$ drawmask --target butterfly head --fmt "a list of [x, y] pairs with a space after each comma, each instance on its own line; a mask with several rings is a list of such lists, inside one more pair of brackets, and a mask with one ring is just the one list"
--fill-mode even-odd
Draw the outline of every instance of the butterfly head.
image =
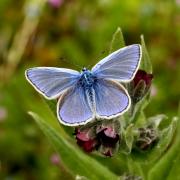
[[82, 70], [82, 72], [85, 72], [89, 70], [85, 67], [83, 67]]

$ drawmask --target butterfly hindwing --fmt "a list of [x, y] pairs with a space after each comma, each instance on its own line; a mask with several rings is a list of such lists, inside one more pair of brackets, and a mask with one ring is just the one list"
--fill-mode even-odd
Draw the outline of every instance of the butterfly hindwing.
[[85, 124], [90, 121], [94, 119], [94, 112], [92, 112], [92, 108], [88, 102], [87, 96], [84, 90], [81, 86], [77, 86], [73, 88], [71, 88], [61, 96], [58, 102], [57, 109], [57, 115], [60, 122], [66, 125], [72, 126]]
[[96, 116], [102, 118], [109, 119], [118, 116], [128, 110], [129, 106], [130, 106], [131, 102], [130, 98], [127, 92], [123, 86], [118, 83], [111, 80], [105, 80], [101, 79], [100, 81], [99, 79], [94, 87], [95, 93], [96, 115]]

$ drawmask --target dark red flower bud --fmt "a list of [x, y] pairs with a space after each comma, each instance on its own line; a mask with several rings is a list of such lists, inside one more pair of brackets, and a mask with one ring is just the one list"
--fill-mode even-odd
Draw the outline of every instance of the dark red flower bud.
[[108, 148], [106, 149], [108, 150], [104, 151], [104, 155], [110, 157], [114, 156], [113, 155], [113, 153], [112, 148]]
[[115, 146], [119, 139], [119, 135], [110, 127], [106, 127], [108, 128], [105, 128], [98, 133], [97, 136], [100, 141], [102, 144], [103, 145], [107, 147], [115, 147]]
[[105, 131], [103, 131], [99, 133], [98, 134], [97, 136], [100, 143], [98, 150], [104, 155], [110, 157], [114, 156], [113, 155], [116, 151], [119, 146], [119, 144], [120, 136], [117, 134], [113, 137], [106, 136]]
[[96, 129], [97, 134], [97, 138], [99, 142], [99, 150], [103, 155], [111, 157], [115, 152], [119, 146], [120, 137], [119, 132], [119, 122], [117, 121], [115, 121], [107, 124], [103, 124]]
[[111, 157], [117, 150], [119, 146], [120, 137], [119, 133], [120, 125], [119, 120], [110, 120], [106, 121], [97, 122], [97, 124], [96, 124], [84, 126], [80, 128], [76, 128], [75, 131], [75, 132], [77, 143], [85, 152], [91, 152], [94, 150], [100, 151], [99, 152], [104, 155]]
[[92, 131], [91, 129], [79, 130], [81, 129], [76, 129], [75, 132], [77, 143], [80, 147], [82, 147], [84, 151], [88, 152], [92, 152], [95, 148], [97, 144], [97, 142], [96, 137], [93, 136], [91, 131]]
[[153, 75], [151, 74], [146, 73], [144, 70], [138, 70], [133, 80], [130, 84], [130, 93], [132, 100], [134, 104], [138, 102], [138, 101], [142, 99], [142, 98], [148, 91], [151, 85], [152, 79], [153, 79]]
[[143, 70], [138, 70], [133, 80], [134, 84], [134, 86], [135, 88], [142, 79], [145, 83], [147, 85], [145, 86], [150, 86], [151, 84], [151, 83], [153, 76], [152, 74], [148, 74]]

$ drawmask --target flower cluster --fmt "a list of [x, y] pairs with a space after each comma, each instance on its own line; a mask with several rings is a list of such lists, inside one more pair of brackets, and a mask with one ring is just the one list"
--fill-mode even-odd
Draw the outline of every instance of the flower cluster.
[[115, 152], [118, 149], [120, 141], [120, 135], [119, 131], [120, 127], [119, 121], [115, 120], [110, 120], [107, 122], [101, 122], [93, 126], [85, 128], [76, 128], [75, 132], [77, 143], [83, 150], [87, 152], [91, 152], [95, 150], [98, 150], [101, 154], [111, 157]]

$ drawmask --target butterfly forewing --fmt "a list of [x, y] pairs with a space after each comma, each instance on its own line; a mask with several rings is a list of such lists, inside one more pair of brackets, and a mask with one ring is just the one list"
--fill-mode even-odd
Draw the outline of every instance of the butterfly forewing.
[[33, 68], [26, 70], [25, 74], [28, 81], [32, 84], [34, 88], [48, 99], [52, 99], [56, 98], [65, 90], [73, 86], [76, 84], [80, 76], [80, 73], [76, 71], [68, 69], [61, 68], [45, 67], [35, 67], [37, 68]]
[[141, 46], [137, 44], [135, 44], [133, 45], [127, 46], [116, 51], [109, 55], [103, 59], [97, 64], [92, 68], [92, 70], [93, 74], [100, 78], [104, 78], [116, 80], [123, 82], [126, 82], [132, 80], [139, 66], [141, 57]]

